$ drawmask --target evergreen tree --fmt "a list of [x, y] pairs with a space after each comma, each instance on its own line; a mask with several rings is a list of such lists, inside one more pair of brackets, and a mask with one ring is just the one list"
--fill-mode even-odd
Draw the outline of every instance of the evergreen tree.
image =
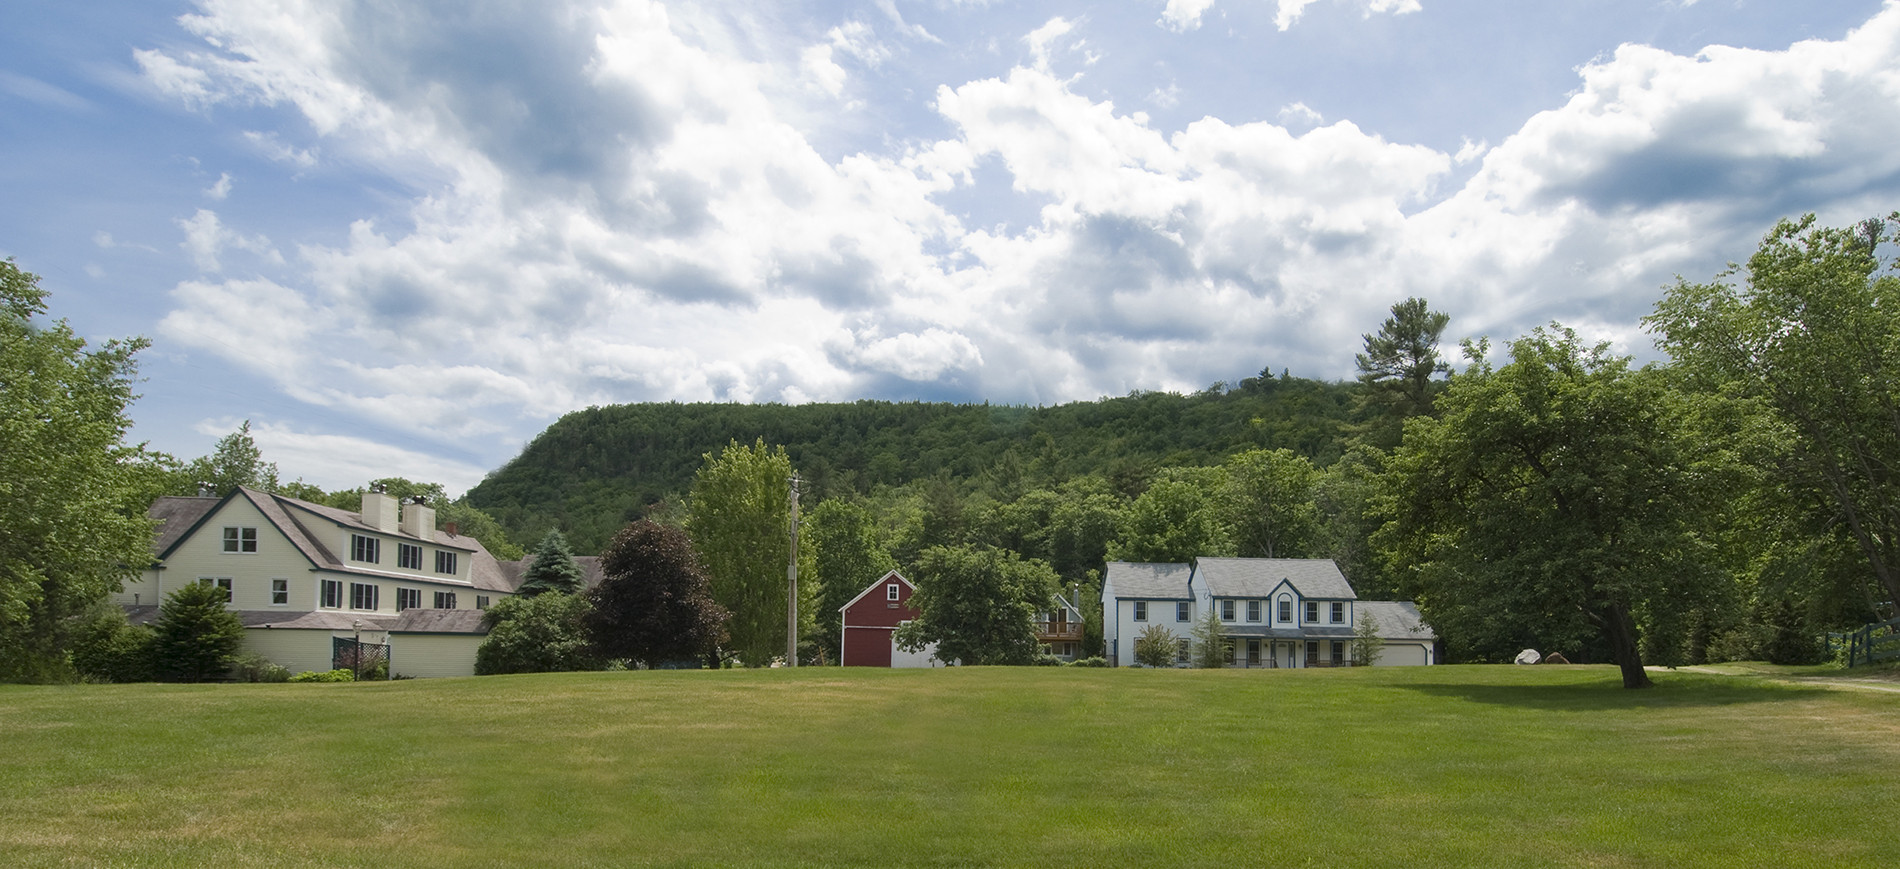
[[524, 572], [524, 580], [516, 593], [530, 597], [550, 591], [571, 594], [579, 592], [583, 584], [583, 574], [570, 553], [564, 536], [557, 530], [550, 530], [537, 547], [532, 561]]
[[1370, 666], [1375, 664], [1384, 647], [1384, 640], [1378, 635], [1378, 626], [1370, 612], [1363, 612], [1355, 627], [1351, 648], [1353, 666]]
[[1398, 443], [1404, 418], [1431, 413], [1435, 394], [1442, 385], [1433, 378], [1449, 372], [1449, 364], [1440, 358], [1437, 347], [1450, 316], [1430, 310], [1425, 299], [1413, 297], [1395, 304], [1378, 333], [1363, 335], [1365, 352], [1355, 356], [1360, 380], [1367, 389], [1362, 395], [1363, 404], [1380, 415], [1371, 424], [1371, 442], [1388, 448]]
[[1196, 667], [1207, 669], [1221, 669], [1231, 661], [1233, 653], [1232, 641], [1224, 637], [1224, 626], [1215, 607], [1210, 605], [1202, 619], [1197, 622], [1191, 633], [1192, 649], [1192, 659]]
[[228, 591], [210, 582], [188, 583], [170, 593], [161, 605], [158, 619], [154, 626], [153, 650], [157, 675], [163, 681], [198, 682], [220, 678], [227, 674], [242, 644], [244, 629], [237, 616], [226, 608]]

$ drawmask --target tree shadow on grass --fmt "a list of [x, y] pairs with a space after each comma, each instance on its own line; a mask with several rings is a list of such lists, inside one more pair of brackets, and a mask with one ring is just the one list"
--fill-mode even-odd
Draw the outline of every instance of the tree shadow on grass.
[[1616, 677], [1597, 682], [1544, 685], [1505, 685], [1462, 683], [1424, 683], [1393, 686], [1431, 695], [1493, 705], [1553, 711], [1590, 712], [1612, 710], [1689, 708], [1730, 706], [1740, 704], [1812, 699], [1826, 692], [1825, 688], [1742, 680], [1686, 680], [1664, 676], [1647, 689], [1625, 689]]

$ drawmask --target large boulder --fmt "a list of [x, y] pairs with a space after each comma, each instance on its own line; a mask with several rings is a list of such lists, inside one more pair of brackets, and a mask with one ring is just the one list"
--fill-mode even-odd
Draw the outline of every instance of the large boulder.
[[1541, 661], [1542, 657], [1539, 652], [1533, 649], [1524, 649], [1515, 658], [1514, 663], [1522, 665], [1532, 665], [1537, 664]]

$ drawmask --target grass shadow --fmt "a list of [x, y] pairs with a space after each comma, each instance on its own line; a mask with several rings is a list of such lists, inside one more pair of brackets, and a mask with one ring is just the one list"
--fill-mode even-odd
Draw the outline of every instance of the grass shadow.
[[1451, 683], [1419, 683], [1392, 686], [1430, 695], [1485, 704], [1551, 711], [1589, 712], [1612, 710], [1715, 707], [1809, 699], [1827, 691], [1823, 688], [1752, 680], [1722, 679], [1687, 679], [1666, 676], [1647, 689], [1625, 689], [1617, 678], [1581, 683], [1534, 685]]

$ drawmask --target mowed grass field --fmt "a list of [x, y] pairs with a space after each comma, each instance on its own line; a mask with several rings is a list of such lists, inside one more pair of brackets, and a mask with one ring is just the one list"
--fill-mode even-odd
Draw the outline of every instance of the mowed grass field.
[[246, 866], [1009, 865], [1032, 866], [1889, 866], [1900, 857], [1900, 694], [1840, 690], [1710, 674], [1660, 673], [1653, 691], [1624, 692], [1613, 669], [1593, 667], [1440, 667], [1409, 669], [1206, 671], [1025, 669], [732, 671], [568, 674], [366, 684], [0, 687], [0, 866]]

